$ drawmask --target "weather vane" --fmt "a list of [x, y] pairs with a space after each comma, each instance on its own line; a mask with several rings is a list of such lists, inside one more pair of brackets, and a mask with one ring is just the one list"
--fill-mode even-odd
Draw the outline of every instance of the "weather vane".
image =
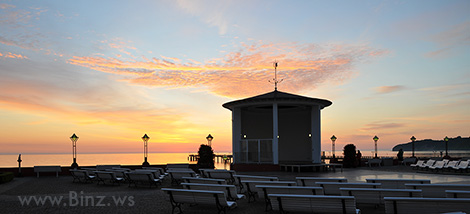
[[277, 73], [278, 61], [275, 60], [273, 63], [273, 67], [275, 68], [275, 78], [271, 80], [269, 80], [269, 82], [274, 83], [275, 87], [275, 91], [277, 91], [277, 84], [282, 82], [283, 80], [284, 79], [278, 80], [277, 77]]

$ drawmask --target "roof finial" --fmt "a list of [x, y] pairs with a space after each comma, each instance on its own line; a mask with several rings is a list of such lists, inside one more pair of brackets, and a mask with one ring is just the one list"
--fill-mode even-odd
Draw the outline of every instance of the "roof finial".
[[277, 84], [282, 82], [283, 80], [284, 79], [278, 80], [277, 77], [277, 72], [278, 62], [276, 59], [273, 63], [273, 67], [275, 68], [275, 78], [269, 81], [269, 82], [274, 83], [275, 87], [275, 91], [277, 91]]

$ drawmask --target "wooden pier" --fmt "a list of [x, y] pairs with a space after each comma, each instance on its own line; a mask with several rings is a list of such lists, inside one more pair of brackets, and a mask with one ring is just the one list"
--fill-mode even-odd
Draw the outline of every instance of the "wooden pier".
[[[216, 154], [218, 155], [214, 155], [214, 162], [220, 163], [219, 162], [223, 163], [224, 162], [231, 163], [233, 158], [233, 155], [221, 154]], [[197, 154], [189, 154], [188, 159], [190, 161], [197, 161], [199, 159], [199, 155]]]

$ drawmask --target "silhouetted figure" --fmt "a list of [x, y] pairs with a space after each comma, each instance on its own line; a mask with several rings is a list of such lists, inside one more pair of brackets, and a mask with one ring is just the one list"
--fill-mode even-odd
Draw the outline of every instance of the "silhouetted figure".
[[362, 154], [361, 153], [359, 149], [356, 155], [356, 159], [357, 159], [358, 166], [362, 166], [361, 165]]
[[400, 149], [397, 155], [398, 161], [403, 161], [403, 149]]

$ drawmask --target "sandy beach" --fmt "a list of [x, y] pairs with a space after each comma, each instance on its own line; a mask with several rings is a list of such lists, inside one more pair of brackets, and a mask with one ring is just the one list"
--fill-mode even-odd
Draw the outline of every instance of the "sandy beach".
[[[94, 183], [72, 183], [72, 176], [62, 175], [57, 178], [55, 176], [27, 177], [16, 178], [11, 182], [0, 185], [0, 213], [122, 213], [126, 212], [139, 213], [171, 213], [172, 208], [167, 194], [160, 190], [162, 188], [130, 187], [125, 183], [119, 185], [98, 185]], [[393, 178], [416, 179], [430, 179], [432, 183], [459, 183], [470, 184], [470, 178], [467, 173], [460, 175], [439, 174], [427, 172], [418, 172], [407, 166], [390, 166], [388, 167], [364, 167], [333, 172], [237, 172], [237, 174], [258, 175], [277, 176], [281, 180], [295, 180], [295, 177], [302, 176], [329, 177], [345, 177], [350, 182], [364, 182], [368, 178]], [[239, 207], [227, 211], [227, 213], [264, 213], [264, 200], [258, 200], [253, 203], [248, 203], [246, 199], [237, 201]], [[183, 213], [217, 213], [216, 206], [196, 206], [182, 205]], [[363, 213], [385, 213], [383, 205], [378, 208], [358, 205]], [[172, 185], [169, 178], [163, 182], [162, 187], [181, 188]]]

